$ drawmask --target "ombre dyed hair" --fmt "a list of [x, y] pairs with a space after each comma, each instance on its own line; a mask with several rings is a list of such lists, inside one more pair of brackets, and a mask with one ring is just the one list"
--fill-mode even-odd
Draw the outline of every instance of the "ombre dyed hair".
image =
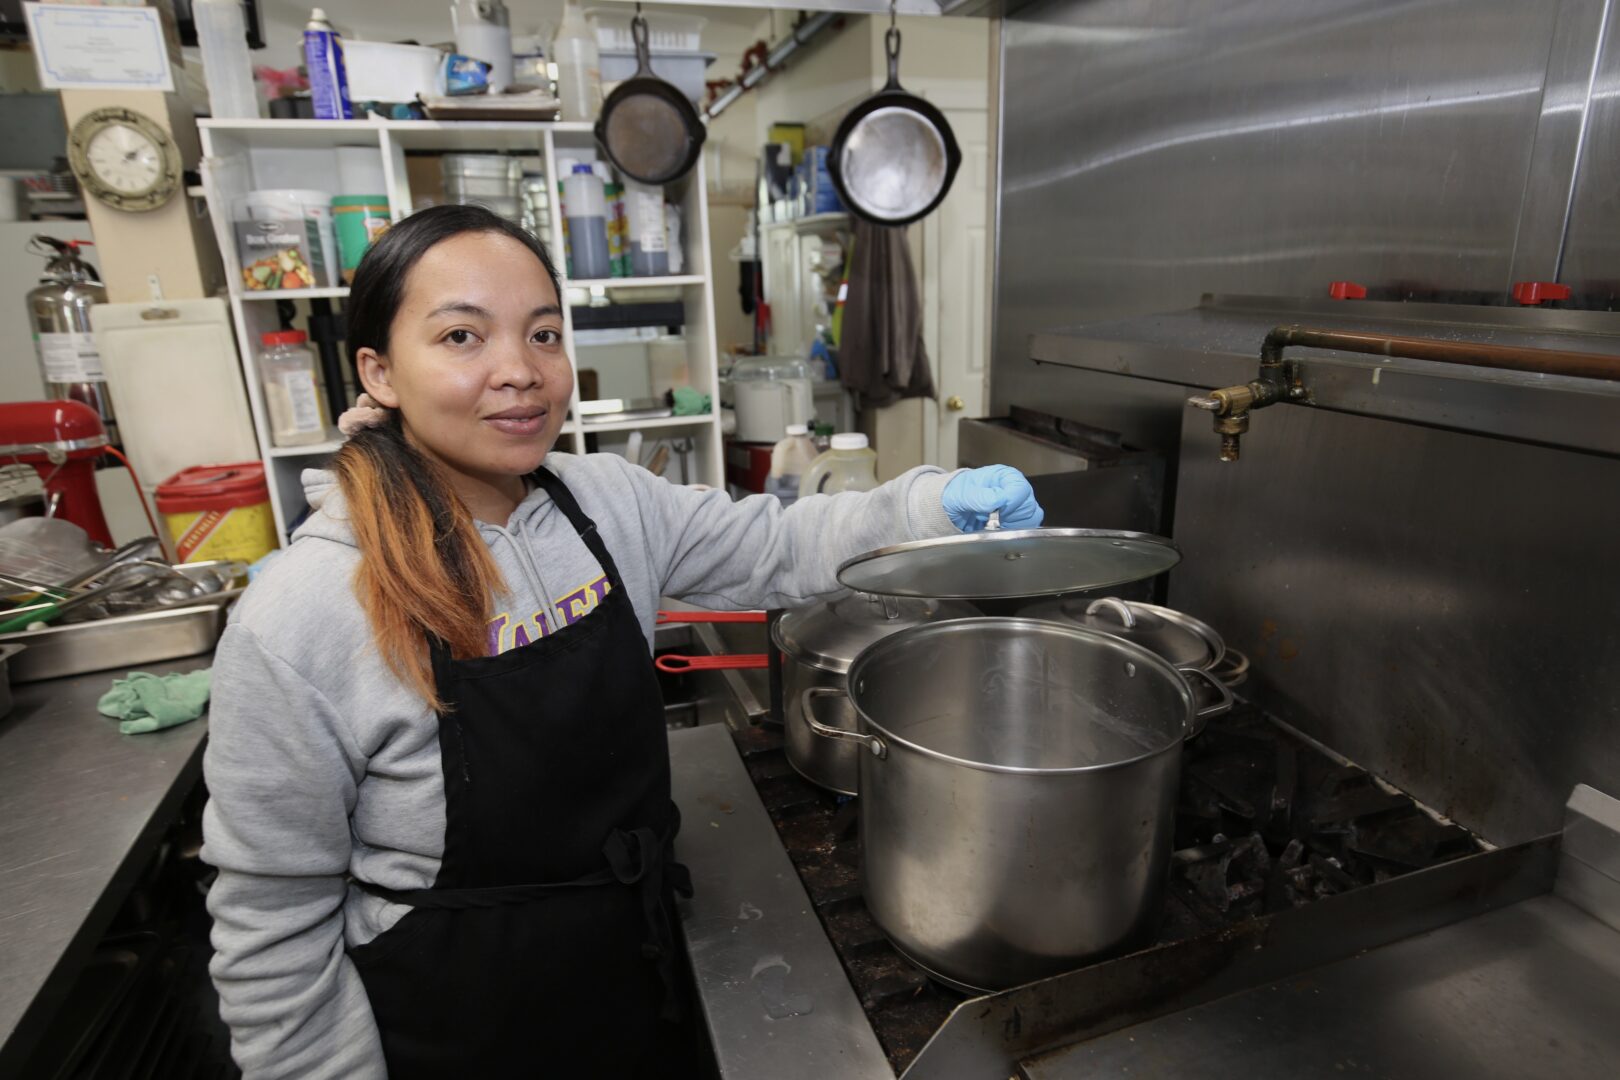
[[[493, 597], [505, 588], [499, 570], [477, 531], [473, 517], [434, 462], [411, 445], [404, 432], [400, 412], [392, 409], [386, 422], [353, 435], [332, 461], [361, 559], [353, 584], [381, 653], [390, 668], [439, 712], [445, 707], [437, 695], [427, 641], [430, 636], [440, 639], [457, 659], [484, 655]], [[533, 252], [562, 296], [557, 272], [544, 245], [528, 231], [480, 207], [456, 205], [426, 208], [394, 226], [368, 250], [357, 269], [346, 308], [348, 354], [358, 373], [358, 351], [367, 347], [387, 356], [391, 329], [405, 295], [408, 276], [422, 256], [439, 242], [468, 233], [491, 233], [517, 240]]]

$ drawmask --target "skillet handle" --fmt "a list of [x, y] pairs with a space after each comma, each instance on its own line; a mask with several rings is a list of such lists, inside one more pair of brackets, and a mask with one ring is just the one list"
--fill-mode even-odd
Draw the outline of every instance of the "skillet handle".
[[885, 35], [885, 50], [887, 58], [888, 78], [885, 90], [897, 90], [901, 89], [898, 77], [899, 62], [901, 39], [901, 33], [897, 27], [891, 25]]
[[639, 9], [632, 19], [631, 28], [637, 59], [638, 69], [635, 77], [651, 76], [653, 73], [650, 62], [649, 31], [647, 21], [640, 13]]
[[848, 696], [844, 690], [832, 687], [811, 687], [804, 691], [800, 699], [801, 713], [814, 734], [826, 738], [846, 740], [860, 743], [879, 759], [886, 759], [888, 746], [879, 737], [865, 733], [848, 731], [823, 724], [814, 717], [814, 702], [817, 697]]

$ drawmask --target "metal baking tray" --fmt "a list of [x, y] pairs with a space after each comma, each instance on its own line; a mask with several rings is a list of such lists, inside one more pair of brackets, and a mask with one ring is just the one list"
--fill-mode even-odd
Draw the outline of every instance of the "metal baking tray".
[[122, 669], [205, 653], [215, 646], [225, 627], [230, 604], [242, 590], [232, 590], [210, 596], [208, 602], [0, 636], [0, 645], [19, 644], [27, 647], [10, 659], [11, 683], [17, 684], [111, 669]]

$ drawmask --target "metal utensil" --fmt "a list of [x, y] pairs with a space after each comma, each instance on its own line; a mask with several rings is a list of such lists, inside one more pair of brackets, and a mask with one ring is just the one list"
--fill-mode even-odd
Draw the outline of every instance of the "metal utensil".
[[238, 589], [223, 601], [216, 595], [206, 603], [12, 634], [0, 641], [0, 646], [26, 645], [28, 650], [11, 661], [12, 683], [23, 683], [109, 669], [127, 670], [145, 664], [199, 654], [213, 648], [225, 626], [229, 601], [241, 593]]
[[118, 547], [104, 561], [62, 582], [60, 588], [71, 590], [98, 579], [112, 569], [128, 562], [143, 561], [162, 554], [161, 542], [155, 537], [148, 536], [136, 539]]

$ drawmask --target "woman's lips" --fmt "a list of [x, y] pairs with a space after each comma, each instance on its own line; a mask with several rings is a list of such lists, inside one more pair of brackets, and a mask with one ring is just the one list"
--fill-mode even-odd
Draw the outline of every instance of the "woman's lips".
[[513, 409], [486, 417], [485, 421], [501, 432], [515, 436], [532, 436], [538, 434], [543, 428], [548, 414], [546, 410], [524, 409]]

